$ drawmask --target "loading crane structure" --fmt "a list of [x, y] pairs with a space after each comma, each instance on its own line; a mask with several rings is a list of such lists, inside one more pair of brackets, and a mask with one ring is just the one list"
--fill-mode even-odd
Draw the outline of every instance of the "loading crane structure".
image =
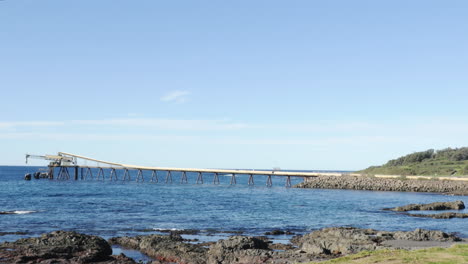
[[[25, 161], [27, 165], [29, 159], [33, 158], [34, 159], [38, 159], [49, 160], [50, 162], [48, 166], [48, 171], [46, 172], [41, 172], [39, 171], [33, 174], [36, 179], [41, 178], [48, 178], [53, 179], [54, 175], [54, 168], [57, 167], [67, 166], [68, 167], [77, 166], [77, 158], [64, 155], [62, 153], [58, 153], [58, 155], [42, 155], [26, 154], [25, 157]], [[27, 176], [26, 174], [25, 179], [29, 177], [30, 180], [31, 176], [31, 175]]]
[[49, 160], [52, 162], [50, 162], [49, 166], [55, 167], [64, 166], [72, 166], [77, 164], [77, 162], [76, 157], [72, 157], [61, 155], [60, 153], [57, 155], [40, 155], [26, 154], [26, 164], [28, 163], [28, 159], [34, 158], [35, 159], [40, 159]]

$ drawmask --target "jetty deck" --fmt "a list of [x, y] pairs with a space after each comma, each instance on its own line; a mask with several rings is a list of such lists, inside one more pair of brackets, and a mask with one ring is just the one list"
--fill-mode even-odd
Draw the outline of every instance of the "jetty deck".
[[[37, 158], [50, 160], [48, 176], [53, 180], [55, 169], [58, 168], [58, 173], [55, 178], [63, 180], [69, 179], [73, 179], [77, 180], [82, 179], [93, 178], [93, 169], [97, 180], [104, 180], [106, 177], [104, 170], [109, 171], [107, 179], [114, 180], [118, 179], [117, 170], [123, 170], [123, 176], [122, 180], [131, 180], [130, 170], [137, 171], [136, 178], [137, 181], [144, 181], [143, 171], [151, 171], [151, 181], [159, 181], [158, 174], [165, 173], [165, 182], [170, 184], [173, 180], [171, 174], [175, 172], [181, 175], [180, 183], [188, 183], [187, 173], [194, 173], [199, 174], [195, 183], [204, 183], [204, 176], [208, 174], [213, 177], [213, 184], [219, 184], [219, 175], [227, 175], [231, 177], [230, 184], [236, 184], [236, 175], [249, 175], [248, 185], [254, 185], [254, 176], [262, 175], [267, 176], [266, 183], [267, 186], [272, 186], [272, 176], [279, 177], [285, 177], [286, 181], [286, 187], [291, 187], [291, 177], [295, 177], [308, 178], [322, 176], [341, 176], [341, 173], [314, 172], [308, 171], [298, 171], [268, 170], [229, 169], [195, 168], [162, 167], [158, 166], [141, 166], [107, 161], [65, 152], [60, 152], [56, 155], [34, 155], [26, 154], [26, 163], [29, 158]], [[74, 172], [72, 178], [69, 168]]]

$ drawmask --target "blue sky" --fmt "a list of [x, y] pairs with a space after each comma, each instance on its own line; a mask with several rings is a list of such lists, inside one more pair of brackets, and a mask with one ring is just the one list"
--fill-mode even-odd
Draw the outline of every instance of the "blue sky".
[[135, 1], [112, 1], [0, 0], [0, 164], [23, 165], [25, 153], [48, 154], [64, 151], [116, 162], [159, 166], [235, 168], [333, 169], [353, 170], [383, 163], [392, 158], [424, 149], [467, 146], [468, 128], [468, 3], [464, 1]]

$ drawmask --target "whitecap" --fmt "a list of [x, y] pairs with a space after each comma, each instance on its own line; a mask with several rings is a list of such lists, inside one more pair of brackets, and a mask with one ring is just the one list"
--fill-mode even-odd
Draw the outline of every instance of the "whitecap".
[[31, 211], [21, 210], [18, 210], [14, 211], [0, 211], [0, 214], [28, 214], [38, 212], [36, 211]]
[[182, 231], [185, 229], [170, 228], [153, 228], [153, 230], [158, 231]]
[[38, 211], [21, 211], [17, 210], [19, 211], [14, 211], [15, 214], [25, 214], [34, 213]]

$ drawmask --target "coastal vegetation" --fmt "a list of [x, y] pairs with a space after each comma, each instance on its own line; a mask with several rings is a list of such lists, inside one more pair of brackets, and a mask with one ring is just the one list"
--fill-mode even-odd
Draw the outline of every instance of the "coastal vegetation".
[[409, 251], [407, 250], [398, 250], [388, 249], [373, 251], [363, 251], [359, 253], [338, 258], [319, 263], [326, 264], [331, 264], [352, 263], [356, 264], [377, 263], [383, 264], [392, 263], [410, 263], [414, 264], [437, 263], [451, 264], [462, 263], [468, 263], [468, 244], [460, 244], [447, 248], [440, 248], [440, 247]]
[[431, 149], [406, 155], [389, 161], [385, 164], [380, 166], [372, 166], [364, 170], [357, 172], [372, 175], [378, 174], [395, 175], [412, 175], [435, 176], [468, 176], [468, 147], [464, 147], [462, 148], [448, 148], [440, 150]]

